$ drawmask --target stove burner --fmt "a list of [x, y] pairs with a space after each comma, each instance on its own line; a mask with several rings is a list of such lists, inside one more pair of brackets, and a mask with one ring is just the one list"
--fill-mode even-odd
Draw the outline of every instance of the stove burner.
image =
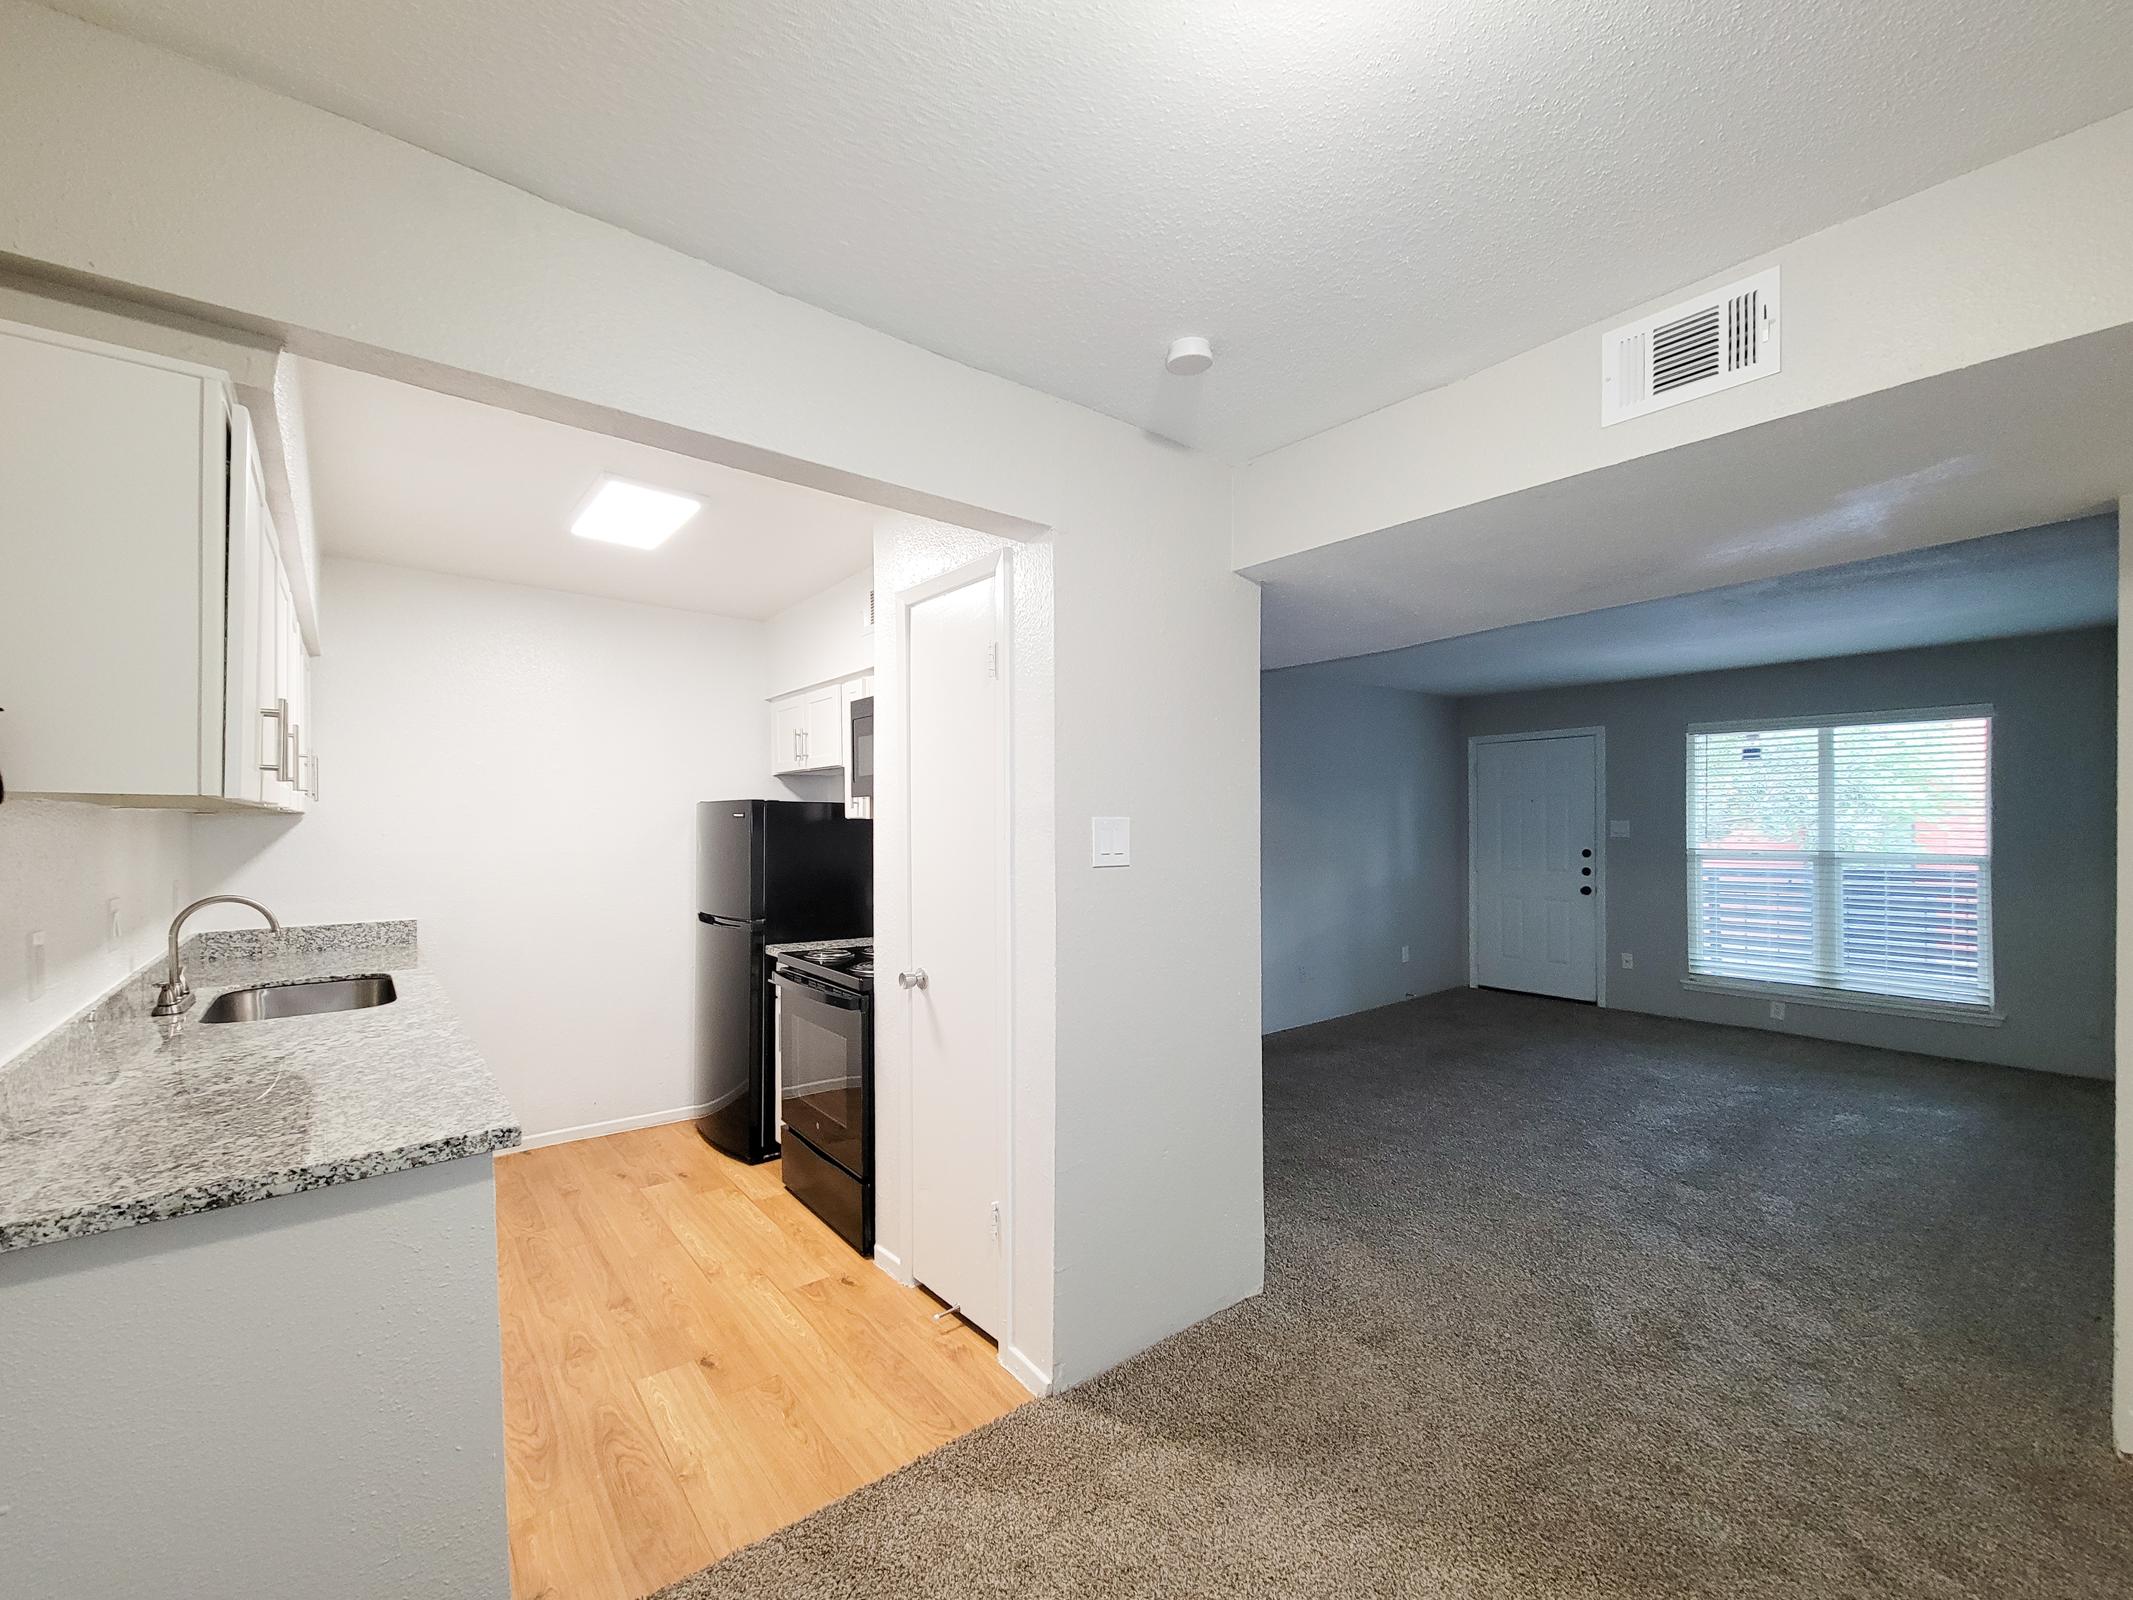
[[861, 958], [861, 952], [849, 949], [831, 949], [815, 951], [803, 951], [793, 953], [800, 959], [815, 965], [840, 970], [854, 966]]
[[874, 973], [874, 962], [869, 958], [853, 962], [848, 970], [856, 977], [871, 978]]

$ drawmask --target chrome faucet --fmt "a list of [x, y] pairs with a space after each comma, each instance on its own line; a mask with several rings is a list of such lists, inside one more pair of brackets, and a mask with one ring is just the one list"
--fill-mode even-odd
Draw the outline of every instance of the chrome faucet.
[[160, 1018], [180, 1016], [191, 1007], [194, 996], [187, 982], [180, 955], [180, 937], [183, 924], [193, 913], [206, 906], [219, 903], [232, 903], [245, 906], [262, 914], [270, 931], [280, 932], [281, 925], [272, 912], [256, 901], [240, 896], [223, 894], [205, 897], [187, 906], [174, 917], [169, 929], [167, 979], [158, 988], [150, 1016]]

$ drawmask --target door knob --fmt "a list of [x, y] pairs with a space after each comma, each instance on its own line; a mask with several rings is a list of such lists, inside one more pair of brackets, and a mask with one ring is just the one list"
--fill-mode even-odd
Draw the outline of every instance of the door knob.
[[906, 990], [924, 989], [929, 981], [926, 973], [922, 968], [898, 973], [898, 984]]

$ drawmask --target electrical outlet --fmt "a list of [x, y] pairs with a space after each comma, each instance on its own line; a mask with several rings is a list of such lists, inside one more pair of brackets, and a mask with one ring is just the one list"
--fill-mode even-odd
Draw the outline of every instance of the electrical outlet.
[[1634, 958], [1633, 953], [1625, 951], [1620, 953], [1620, 964], [1623, 970], [1634, 970]]
[[1769, 1007], [1769, 1015], [1772, 1020], [1784, 1020], [1786, 1013], [1786, 1004], [1781, 1001], [1771, 1001]]
[[1400, 953], [1400, 959], [1403, 965], [1410, 962], [1411, 958], [1410, 946], [1402, 945]]
[[1609, 820], [1609, 838], [1628, 839], [1631, 835], [1631, 828], [1628, 820]]
[[27, 943], [27, 986], [28, 998], [33, 1001], [40, 999], [44, 993], [46, 982], [46, 943], [44, 930], [35, 930], [29, 933]]

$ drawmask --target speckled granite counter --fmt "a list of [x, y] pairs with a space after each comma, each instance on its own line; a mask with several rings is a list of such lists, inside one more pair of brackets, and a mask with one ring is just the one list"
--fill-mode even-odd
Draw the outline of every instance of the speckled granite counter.
[[[160, 962], [0, 1069], [0, 1252], [333, 1185], [512, 1147], [521, 1129], [487, 1066], [462, 1035], [438, 981], [419, 967], [413, 922], [199, 934], [186, 942], [186, 964], [197, 1000], [175, 1025], [148, 1017]], [[198, 1019], [219, 992], [250, 984], [380, 972], [392, 975], [398, 999], [370, 1009], [233, 1024], [202, 1024]]]

